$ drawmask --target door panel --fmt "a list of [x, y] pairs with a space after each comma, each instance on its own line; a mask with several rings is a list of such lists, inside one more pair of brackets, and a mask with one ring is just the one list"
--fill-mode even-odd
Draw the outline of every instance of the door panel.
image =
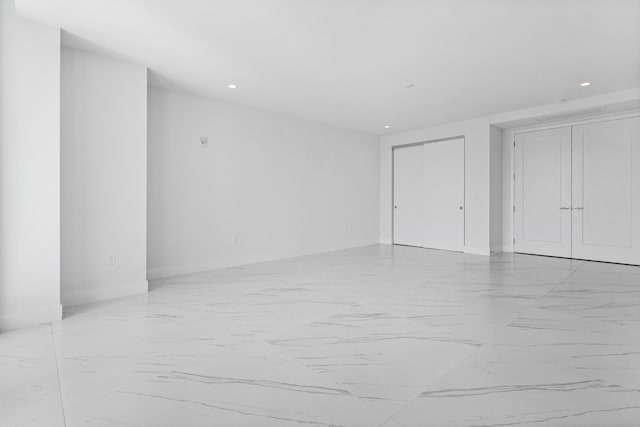
[[573, 208], [573, 257], [587, 259], [640, 264], [640, 145], [638, 132], [640, 119], [633, 118], [579, 126], [573, 128]]
[[568, 257], [571, 257], [571, 128], [567, 127], [542, 131], [518, 134], [515, 141], [515, 208], [514, 221], [515, 252]]
[[424, 168], [423, 145], [401, 147], [393, 150], [393, 197], [394, 201], [393, 218], [393, 244], [416, 246], [422, 246], [424, 238]]
[[438, 249], [458, 251], [464, 250], [464, 139], [458, 139], [424, 144], [425, 182], [426, 191], [424, 196], [425, 200], [425, 234], [424, 247]]

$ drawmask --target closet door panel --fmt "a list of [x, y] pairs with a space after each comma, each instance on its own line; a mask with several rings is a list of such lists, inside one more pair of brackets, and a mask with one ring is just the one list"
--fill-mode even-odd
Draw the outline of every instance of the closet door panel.
[[394, 244], [422, 247], [424, 238], [424, 195], [425, 191], [424, 182], [424, 172], [423, 145], [403, 147], [393, 149], [393, 240]]
[[425, 234], [424, 247], [428, 248], [458, 251], [463, 251], [464, 247], [464, 139], [458, 139], [424, 144], [425, 164]]

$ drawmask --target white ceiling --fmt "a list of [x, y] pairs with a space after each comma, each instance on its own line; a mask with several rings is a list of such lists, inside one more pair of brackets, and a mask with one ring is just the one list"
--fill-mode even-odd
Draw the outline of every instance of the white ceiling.
[[[559, 98], [573, 99], [640, 86], [640, 0], [203, 0], [16, 0], [17, 13], [64, 29], [70, 34], [64, 40], [77, 46], [92, 46], [127, 57], [150, 67], [155, 85], [177, 88], [217, 99], [376, 134], [384, 134], [550, 103]], [[593, 83], [587, 88], [578, 87], [585, 79]], [[229, 82], [239, 86], [235, 91], [227, 88]], [[414, 88], [403, 87], [413, 82]]]

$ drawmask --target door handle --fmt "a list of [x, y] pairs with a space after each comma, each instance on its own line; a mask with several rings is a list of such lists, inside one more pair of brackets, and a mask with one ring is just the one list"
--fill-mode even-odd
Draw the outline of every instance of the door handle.
[[563, 210], [569, 210], [573, 208], [569, 207], [561, 207], [558, 209]]
[[397, 209], [397, 205], [394, 205], [394, 209]]
[[573, 210], [584, 210], [584, 208], [582, 207], [574, 207]]

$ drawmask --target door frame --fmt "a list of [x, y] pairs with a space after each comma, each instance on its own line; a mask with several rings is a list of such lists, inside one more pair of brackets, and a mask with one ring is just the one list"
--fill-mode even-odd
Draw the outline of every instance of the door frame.
[[463, 190], [464, 205], [463, 214], [463, 248], [466, 244], [466, 195], [466, 139], [465, 135], [454, 136], [442, 138], [391, 146], [391, 202], [390, 206], [391, 212], [391, 245], [400, 245], [395, 243], [395, 211], [394, 207], [395, 199], [395, 157], [395, 150], [402, 148], [432, 143], [463, 139], [463, 183], [464, 181]]

